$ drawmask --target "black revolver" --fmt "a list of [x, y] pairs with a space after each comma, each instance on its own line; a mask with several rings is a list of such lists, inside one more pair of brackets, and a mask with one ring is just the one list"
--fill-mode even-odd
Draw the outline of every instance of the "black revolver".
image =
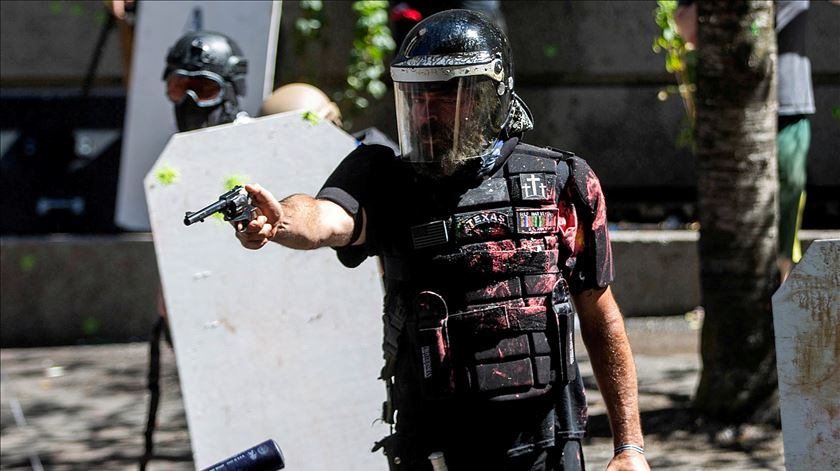
[[241, 222], [243, 226], [256, 217], [256, 208], [252, 205], [250, 196], [242, 186], [237, 186], [229, 191], [221, 195], [217, 201], [195, 212], [186, 212], [184, 220], [184, 224], [188, 226], [197, 222], [203, 222], [208, 217], [215, 213], [219, 212], [224, 216], [224, 220], [235, 224]]

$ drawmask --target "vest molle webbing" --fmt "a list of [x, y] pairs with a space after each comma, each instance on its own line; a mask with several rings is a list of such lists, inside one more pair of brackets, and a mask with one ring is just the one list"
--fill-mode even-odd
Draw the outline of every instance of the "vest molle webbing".
[[[519, 144], [497, 173], [462, 195], [447, 217], [413, 225], [410, 229], [413, 249], [408, 253], [385, 257], [385, 277], [411, 281], [410, 285], [416, 288], [412, 305], [386, 314], [385, 342], [387, 359], [393, 357], [402, 326], [406, 326], [407, 347], [402, 347], [401, 354], [415, 355], [424, 395], [428, 398], [446, 398], [456, 396], [476, 396], [495, 401], [520, 399], [544, 394], [557, 384], [565, 384], [574, 376], [573, 313], [567, 285], [557, 264], [568, 254], [556, 236], [575, 221], [573, 208], [557, 201], [569, 177], [569, 168], [565, 161], [570, 154]], [[382, 377], [390, 377], [387, 363]]]

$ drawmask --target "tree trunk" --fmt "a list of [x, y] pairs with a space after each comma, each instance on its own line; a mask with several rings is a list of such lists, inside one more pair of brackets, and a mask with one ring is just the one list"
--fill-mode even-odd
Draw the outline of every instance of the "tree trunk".
[[698, 38], [696, 142], [697, 146], [698, 204], [701, 225], [700, 238], [701, 289], [705, 315], [701, 344], [703, 369], [695, 400], [697, 410], [708, 417], [733, 423], [756, 420], [756, 413], [771, 411], [771, 417], [777, 414], [776, 391], [777, 383], [770, 297], [776, 286], [777, 202], [776, 122], [777, 118], [776, 82], [775, 78], [776, 48], [773, 1], [702, 0], [697, 2], [699, 19]]

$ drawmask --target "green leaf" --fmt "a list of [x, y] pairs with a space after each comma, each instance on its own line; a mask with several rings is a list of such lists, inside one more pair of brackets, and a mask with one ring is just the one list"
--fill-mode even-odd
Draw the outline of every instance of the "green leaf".
[[[670, 95], [679, 93], [684, 102], [690, 102], [695, 89], [694, 85], [696, 57], [693, 51], [688, 51], [684, 40], [677, 31], [674, 16], [678, 5], [676, 0], [657, 0], [656, 7], [652, 13], [653, 19], [659, 31], [651, 43], [653, 53], [661, 53], [665, 55], [664, 64], [666, 71], [677, 76], [679, 86], [671, 85], [660, 91], [657, 95], [657, 99], [664, 100]], [[688, 129], [682, 129], [677, 139], [678, 145], [686, 145], [686, 141], [693, 146], [691, 124], [693, 117], [684, 117]]]
[[385, 95], [387, 91], [387, 87], [383, 82], [378, 80], [374, 80], [369, 83], [367, 88], [369, 93], [374, 97], [378, 99]]
[[313, 11], [318, 12], [322, 11], [323, 7], [323, 2], [320, 0], [300, 0], [300, 6], [302, 10], [309, 10]]

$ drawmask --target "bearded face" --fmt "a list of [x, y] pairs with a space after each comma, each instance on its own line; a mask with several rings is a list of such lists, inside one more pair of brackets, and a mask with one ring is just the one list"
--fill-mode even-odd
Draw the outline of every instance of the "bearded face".
[[398, 119], [401, 149], [404, 158], [412, 163], [418, 172], [430, 177], [443, 177], [451, 175], [491, 149], [500, 131], [504, 115], [501, 104], [492, 81], [474, 77], [466, 77], [443, 82], [419, 83], [399, 83], [397, 93]]

